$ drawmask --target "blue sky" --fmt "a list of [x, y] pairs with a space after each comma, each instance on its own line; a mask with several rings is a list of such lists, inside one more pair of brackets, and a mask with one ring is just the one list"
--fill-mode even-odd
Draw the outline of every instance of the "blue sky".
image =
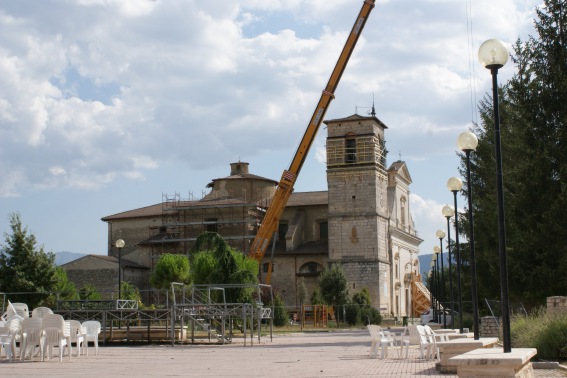
[[[363, 0], [207, 0], [75, 0], [0, 0], [0, 231], [9, 232], [9, 213], [20, 212], [24, 223], [47, 251], [107, 254], [107, 228], [101, 217], [161, 202], [163, 194], [200, 199], [211, 179], [228, 176], [230, 162], [247, 161], [252, 173], [277, 180], [289, 164], [361, 5]], [[377, 116], [387, 125], [388, 165], [400, 158], [407, 162], [413, 180], [410, 206], [418, 233], [424, 240], [420, 254], [430, 254], [437, 243], [434, 231], [447, 228], [440, 209], [453, 200], [446, 186], [447, 179], [457, 175], [456, 137], [477, 120], [475, 103], [490, 91], [490, 73], [477, 63], [476, 53], [483, 40], [496, 37], [510, 44], [533, 33], [534, 8], [542, 2], [531, 0], [474, 1], [432, 0], [405, 0], [401, 1], [377, 1], [325, 118], [339, 118], [367, 112], [374, 98]], [[321, 128], [296, 185], [296, 191], [325, 190], [325, 128]], [[499, 79], [502, 83], [515, 72], [510, 63], [500, 71]]]

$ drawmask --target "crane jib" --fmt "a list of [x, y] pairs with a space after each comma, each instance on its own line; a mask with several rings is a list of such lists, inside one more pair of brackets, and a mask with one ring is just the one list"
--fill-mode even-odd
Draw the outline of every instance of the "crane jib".
[[[288, 170], [284, 172], [267, 211], [262, 221], [249, 251], [249, 255], [261, 263], [270, 240], [275, 237], [274, 235], [278, 228], [279, 220], [283, 213], [288, 199], [292, 192], [295, 181], [324, 116], [330, 102], [334, 97], [334, 91], [348, 62], [370, 12], [374, 7], [375, 0], [364, 0], [362, 8], [359, 13], [334, 69], [327, 85], [317, 106], [311, 121], [299, 146]], [[271, 269], [268, 269], [267, 279], [266, 283], [269, 284]]]
[[361, 17], [358, 21], [353, 31], [354, 34], [358, 34], [359, 31], [364, 23], [365, 18], [363, 17]]

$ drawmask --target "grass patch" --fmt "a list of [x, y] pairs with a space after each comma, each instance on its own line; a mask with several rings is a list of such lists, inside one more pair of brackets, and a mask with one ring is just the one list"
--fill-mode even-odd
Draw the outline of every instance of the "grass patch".
[[567, 314], [549, 313], [543, 308], [536, 311], [531, 316], [514, 316], [511, 321], [511, 337], [512, 347], [519, 348], [523, 347], [536, 348], [538, 352], [537, 357], [542, 360], [563, 361], [567, 360]]

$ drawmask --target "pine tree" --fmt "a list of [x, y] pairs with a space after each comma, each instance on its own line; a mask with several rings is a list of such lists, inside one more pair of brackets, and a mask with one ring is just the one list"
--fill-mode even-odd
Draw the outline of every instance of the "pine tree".
[[8, 294], [8, 299], [13, 302], [20, 302], [27, 303], [29, 308], [33, 308], [40, 304], [54, 288], [56, 283], [56, 276], [55, 255], [51, 253], [45, 253], [42, 246], [38, 247], [35, 236], [28, 232], [27, 226], [23, 228], [19, 213], [10, 214], [10, 222], [12, 234], [5, 233], [6, 245], [2, 245], [0, 249], [0, 291]]
[[[567, 205], [567, 116], [567, 10], [565, 0], [548, 0], [537, 11], [535, 26], [538, 36], [532, 36], [525, 42], [519, 40], [515, 43], [512, 60], [518, 70], [513, 78], [499, 89], [504, 186], [508, 270], [510, 298], [528, 304], [541, 304], [547, 296], [567, 294], [567, 246], [564, 241], [567, 237], [564, 225], [564, 212]], [[479, 296], [499, 297], [499, 273], [493, 128], [492, 99], [486, 98], [480, 103], [481, 125], [473, 130], [479, 139], [477, 151], [472, 154], [472, 187]]]

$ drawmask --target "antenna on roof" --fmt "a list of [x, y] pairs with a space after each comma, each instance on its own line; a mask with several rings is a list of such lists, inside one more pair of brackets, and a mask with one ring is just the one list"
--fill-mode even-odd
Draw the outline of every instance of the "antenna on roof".
[[373, 94], [373, 98], [371, 112], [370, 114], [375, 117], [376, 115], [374, 103], [374, 92]]

